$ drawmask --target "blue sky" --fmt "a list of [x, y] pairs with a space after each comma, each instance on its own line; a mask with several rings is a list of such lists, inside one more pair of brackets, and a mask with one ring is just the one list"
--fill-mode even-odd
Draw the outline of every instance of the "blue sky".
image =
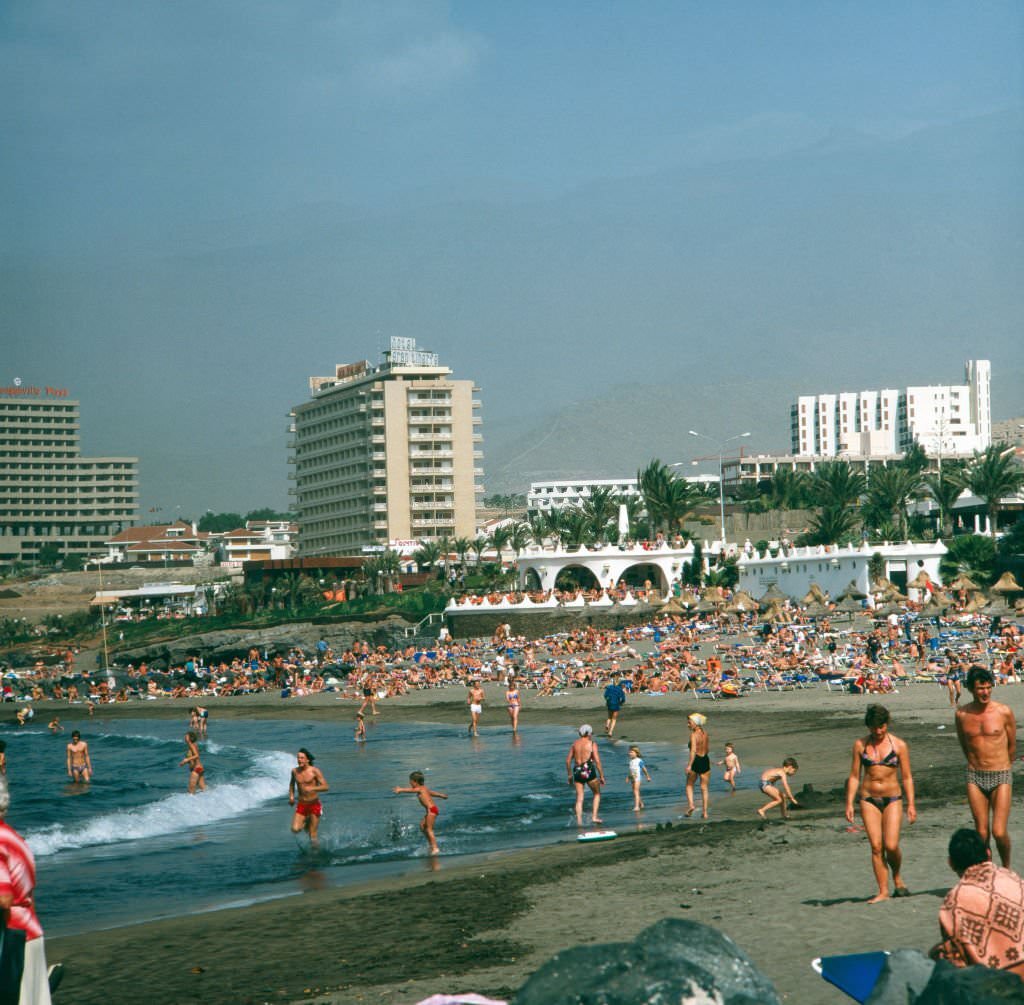
[[[174, 511], [286, 505], [285, 412], [305, 397], [307, 376], [378, 353], [388, 334], [414, 336], [483, 388], [487, 456], [513, 481], [531, 476], [509, 464], [508, 431], [618, 395], [627, 382], [662, 390], [698, 376], [703, 388], [734, 386], [737, 366], [752, 365], [771, 387], [739, 400], [709, 393], [696, 419], [680, 404], [670, 423], [728, 430], [733, 416], [759, 425], [758, 451], [787, 447], [785, 403], [805, 391], [958, 381], [964, 358], [992, 357], [996, 414], [1021, 414], [1024, 361], [1019, 348], [1024, 7], [1016, 3], [519, 3], [19, 2], [0, 7], [0, 76], [5, 154], [0, 160], [0, 292], [9, 308], [4, 377], [67, 386], [82, 402], [85, 449], [142, 456], [142, 502]], [[606, 458], [609, 476], [631, 471], [673, 444], [646, 444], [639, 426]], [[576, 471], [594, 462], [566, 456]]]

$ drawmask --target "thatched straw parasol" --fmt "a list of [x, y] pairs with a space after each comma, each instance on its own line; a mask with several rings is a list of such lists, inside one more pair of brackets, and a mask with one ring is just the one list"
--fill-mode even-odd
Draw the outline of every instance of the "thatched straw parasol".
[[807, 616], [816, 618], [828, 616], [830, 612], [829, 608], [823, 603], [815, 599], [804, 605], [804, 611]]
[[888, 617], [889, 614], [903, 612], [903, 608], [900, 604], [889, 602], [876, 609], [873, 613], [873, 617], [877, 618]]
[[658, 614], [681, 614], [685, 613], [685, 609], [679, 599], [672, 597], [659, 608]]
[[949, 589], [960, 591], [978, 591], [980, 588], [970, 577], [961, 572], [948, 586]]
[[802, 605], [806, 606], [816, 602], [822, 604], [828, 604], [828, 596], [820, 587], [817, 583], [812, 583], [807, 593], [801, 601]]
[[736, 592], [733, 597], [733, 603], [742, 603], [747, 610], [757, 610], [758, 603], [750, 593], [741, 590]]
[[986, 601], [980, 592], [976, 592], [964, 608], [964, 612], [972, 614], [982, 611], [986, 606]]
[[761, 611], [765, 611], [774, 603], [786, 603], [790, 598], [780, 589], [776, 583], [772, 583], [763, 595], [758, 599], [758, 604]]
[[860, 590], [857, 585], [855, 580], [851, 580], [847, 586], [839, 596], [837, 600], [842, 601], [850, 599], [857, 600], [865, 600], [867, 595]]
[[932, 582], [926, 571], [922, 568], [914, 579], [907, 584], [908, 588], [920, 590], [924, 590], [931, 586]]
[[1008, 569], [990, 589], [990, 592], [1004, 596], [1019, 593], [1024, 593], [1024, 587], [1018, 584], [1012, 573]]
[[852, 596], [844, 595], [836, 605], [835, 610], [840, 613], [859, 614], [863, 613], [864, 609], [861, 603]]

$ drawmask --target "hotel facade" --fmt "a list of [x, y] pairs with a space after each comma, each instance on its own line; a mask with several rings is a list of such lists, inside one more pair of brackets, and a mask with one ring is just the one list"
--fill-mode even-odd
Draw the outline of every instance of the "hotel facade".
[[991, 365], [986, 359], [966, 362], [964, 384], [911, 386], [901, 390], [890, 389], [800, 396], [791, 409], [792, 454], [803, 456], [832, 457], [843, 455], [872, 458], [904, 453], [916, 440], [930, 457], [968, 457], [987, 448], [992, 440], [990, 393]]
[[105, 541], [135, 521], [138, 507], [138, 457], [81, 457], [79, 402], [68, 398], [66, 389], [29, 386], [17, 381], [11, 387], [0, 387], [0, 567], [35, 563], [46, 545], [53, 545], [63, 557], [85, 557], [103, 550]]
[[483, 492], [478, 388], [469, 380], [454, 380], [450, 369], [440, 364], [437, 354], [418, 349], [413, 338], [392, 338], [381, 365], [373, 367], [366, 361], [336, 366], [333, 376], [310, 378], [310, 400], [291, 410], [290, 476], [299, 532], [298, 557], [351, 554], [385, 548], [408, 549], [410, 542], [476, 536], [477, 497]]

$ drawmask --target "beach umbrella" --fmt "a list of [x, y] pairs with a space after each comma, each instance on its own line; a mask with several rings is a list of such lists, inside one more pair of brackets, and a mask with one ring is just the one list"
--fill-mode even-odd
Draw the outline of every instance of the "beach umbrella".
[[867, 595], [860, 590], [857, 585], [855, 580], [851, 580], [847, 586], [839, 596], [838, 599], [840, 602], [851, 599], [858, 601], [867, 599]]
[[759, 599], [758, 603], [761, 611], [765, 611], [774, 603], [782, 603], [787, 602], [790, 598], [773, 582]]
[[981, 588], [970, 577], [961, 572], [948, 586], [949, 589], [960, 591], [976, 591]]
[[749, 593], [743, 590], [735, 592], [733, 599], [733, 603], [742, 603], [747, 610], [754, 610], [758, 607], [756, 599]]
[[658, 614], [680, 614], [685, 612], [685, 609], [678, 598], [672, 597], [658, 609]]
[[1024, 587], [1018, 584], [1012, 573], [1008, 569], [990, 589], [991, 593], [1008, 596], [1009, 595], [1019, 593], [1024, 593]]
[[926, 590], [932, 585], [930, 578], [925, 570], [921, 569], [916, 577], [912, 581], [907, 584], [908, 588], [912, 588], [920, 590]]
[[804, 611], [806, 615], [815, 618], [827, 616], [830, 612], [828, 607], [816, 599], [804, 605]]
[[986, 601], [980, 592], [976, 592], [964, 608], [964, 612], [972, 614], [982, 611], [986, 606]]
[[892, 602], [888, 602], [881, 607], [876, 609], [874, 613], [874, 618], [885, 618], [894, 613], [903, 613], [903, 608], [900, 604]]
[[844, 595], [837, 603], [835, 609], [837, 612], [854, 614], [859, 614], [863, 612], [862, 604], [852, 596]]
[[812, 583], [807, 593], [801, 601], [802, 605], [808, 605], [815, 602], [826, 604], [828, 603], [828, 594], [823, 591], [817, 583]]
[[629, 519], [627, 506], [624, 504], [620, 504], [618, 514], [618, 522], [617, 527], [620, 540], [629, 538]]

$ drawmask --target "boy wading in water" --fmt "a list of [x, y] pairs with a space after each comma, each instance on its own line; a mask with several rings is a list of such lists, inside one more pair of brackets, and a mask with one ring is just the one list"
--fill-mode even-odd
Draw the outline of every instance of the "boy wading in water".
[[434, 833], [434, 820], [439, 814], [439, 809], [432, 799], [436, 798], [447, 799], [447, 795], [429, 789], [425, 784], [425, 778], [422, 772], [414, 771], [409, 775], [410, 787], [393, 787], [393, 794], [411, 793], [416, 795], [425, 811], [425, 815], [419, 826], [429, 846], [429, 852], [433, 855], [439, 854], [439, 850]]
[[290, 831], [297, 834], [304, 829], [308, 831], [312, 847], [318, 845], [318, 827], [323, 811], [319, 793], [328, 791], [329, 787], [320, 770], [314, 766], [314, 756], [305, 748], [301, 748], [297, 753], [297, 766], [292, 769], [289, 784], [289, 804], [296, 805]]
[[[766, 812], [778, 804], [781, 808], [782, 819], [788, 819], [786, 801], [795, 806], [799, 805], [793, 796], [788, 784], [788, 777], [796, 773], [798, 769], [798, 764], [795, 758], [789, 757], [784, 760], [782, 767], [766, 769], [762, 774], [759, 787], [771, 800], [756, 811], [762, 819], [766, 819]], [[775, 782], [781, 783], [781, 793]]]
[[736, 789], [735, 781], [741, 770], [741, 766], [740, 761], [732, 743], [725, 743], [725, 755], [722, 761], [717, 762], [719, 766], [724, 766], [723, 778], [730, 786], [731, 793], [735, 793]]
[[67, 744], [66, 750], [67, 772], [74, 782], [89, 783], [93, 771], [87, 743], [82, 739], [79, 730], [74, 730], [71, 735], [71, 742]]

